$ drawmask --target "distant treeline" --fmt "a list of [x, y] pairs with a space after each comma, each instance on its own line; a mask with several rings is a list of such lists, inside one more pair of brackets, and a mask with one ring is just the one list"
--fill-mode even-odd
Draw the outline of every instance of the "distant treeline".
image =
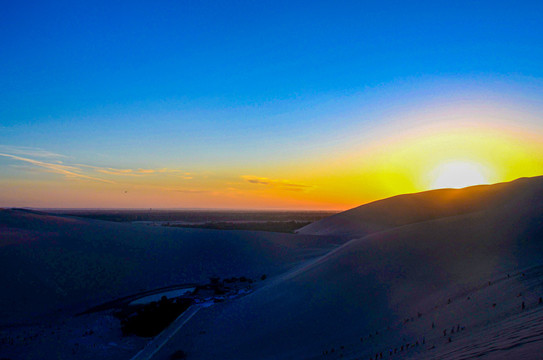
[[236, 230], [259, 231], [290, 233], [311, 223], [311, 221], [269, 221], [267, 222], [244, 222], [240, 223], [230, 222], [217, 222], [201, 224], [193, 224], [189, 225], [179, 224], [163, 224], [167, 226], [189, 228], [197, 228], [223, 230]]
[[307, 223], [317, 221], [337, 213], [332, 211], [272, 211], [208, 210], [155, 210], [151, 209], [145, 210], [104, 210], [82, 209], [70, 209], [68, 210], [47, 210], [47, 212], [62, 215], [76, 216], [108, 221], [121, 222], [147, 221], [166, 222], [171, 222], [180, 221], [188, 223], [208, 223], [225, 222], [248, 221], [268, 222], [291, 221], [305, 222]]

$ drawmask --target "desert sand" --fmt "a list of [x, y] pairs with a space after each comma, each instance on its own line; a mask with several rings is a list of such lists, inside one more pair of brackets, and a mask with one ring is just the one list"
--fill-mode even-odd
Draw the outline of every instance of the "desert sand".
[[[197, 230], [140, 226], [58, 216], [23, 210], [4, 210], [0, 212], [2, 283], [7, 291], [1, 292], [0, 307], [3, 330], [64, 317], [69, 323], [75, 313], [105, 301], [162, 286], [203, 281], [212, 276], [268, 276], [267, 280], [257, 282], [251, 294], [200, 309], [153, 355], [153, 359], [167, 359], [178, 350], [183, 350], [189, 359], [354, 359], [397, 358], [429, 359], [508, 358], [538, 359], [543, 348], [543, 245], [543, 176], [507, 183], [458, 189], [446, 189], [399, 196], [364, 205], [306, 226], [295, 235], [257, 232]], [[51, 351], [51, 346], [28, 344], [1, 348], [0, 355], [14, 357], [17, 352], [24, 358], [39, 358], [40, 349]], [[135, 339], [124, 353], [101, 349], [100, 355], [117, 354], [117, 358], [131, 358], [146, 342]], [[76, 355], [58, 350], [55, 358], [92, 358], [92, 347]]]

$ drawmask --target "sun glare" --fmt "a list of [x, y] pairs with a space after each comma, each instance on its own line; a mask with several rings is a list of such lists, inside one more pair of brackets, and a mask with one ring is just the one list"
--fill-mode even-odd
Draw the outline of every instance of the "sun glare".
[[441, 165], [436, 168], [434, 172], [434, 179], [432, 183], [432, 189], [445, 188], [461, 188], [469, 186], [488, 183], [488, 179], [485, 175], [485, 168], [479, 164], [466, 161], [453, 161]]

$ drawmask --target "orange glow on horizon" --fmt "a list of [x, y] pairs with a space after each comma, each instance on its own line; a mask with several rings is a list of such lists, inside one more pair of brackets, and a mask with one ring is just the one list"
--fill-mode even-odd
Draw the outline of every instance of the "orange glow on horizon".
[[[43, 160], [27, 160], [26, 167], [31, 169], [33, 176], [22, 179], [0, 178], [0, 197], [4, 202], [1, 206], [111, 208], [186, 208], [343, 210], [391, 196], [428, 190], [443, 187], [461, 187], [478, 184], [510, 181], [520, 177], [543, 175], [543, 137], [539, 128], [530, 129], [495, 123], [490, 120], [470, 123], [450, 122], [422, 125], [368, 142], [352, 145], [331, 153], [317, 153], [302, 161], [286, 161], [273, 164], [248, 164], [246, 168], [226, 167], [216, 168], [215, 172], [158, 167], [154, 169], [139, 167], [132, 169], [105, 168], [78, 164], [61, 164]], [[19, 166], [24, 161], [22, 156], [3, 156], [3, 160]]]
[[[316, 170], [311, 177], [301, 175], [301, 179], [308, 182], [312, 180], [316, 187], [312, 197], [320, 200], [341, 203], [347, 208], [399, 194], [418, 192], [445, 187], [462, 187], [479, 184], [511, 181], [518, 178], [543, 175], [543, 137], [536, 131], [501, 124], [496, 126], [489, 121], [485, 124], [481, 121], [476, 123], [441, 123], [418, 127], [406, 132], [370, 143], [359, 149], [346, 154], [337, 161], [333, 159], [326, 163], [312, 164]], [[312, 171], [305, 167], [297, 172]], [[297, 169], [291, 169], [292, 173], [296, 173]]]

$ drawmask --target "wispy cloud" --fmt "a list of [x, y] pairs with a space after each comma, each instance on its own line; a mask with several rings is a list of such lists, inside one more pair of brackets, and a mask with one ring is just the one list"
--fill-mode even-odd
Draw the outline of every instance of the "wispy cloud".
[[[6, 157], [21, 163], [10, 165], [27, 169], [27, 171], [38, 171], [61, 174], [70, 179], [89, 180], [105, 183], [114, 184], [131, 183], [130, 178], [136, 178], [147, 179], [147, 177], [158, 177], [145, 182], [161, 182], [161, 178], [168, 177], [185, 180], [193, 179], [194, 174], [180, 169], [162, 168], [153, 169], [147, 168], [118, 168], [77, 163], [66, 164], [59, 160], [67, 157], [66, 156], [41, 149], [28, 147], [17, 147], [5, 145], [0, 145], [0, 157]], [[163, 189], [189, 193], [194, 193], [205, 192], [200, 190], [176, 188], [177, 189]]]
[[183, 170], [165, 168], [155, 169], [146, 169], [142, 168], [134, 169], [126, 168], [124, 169], [108, 167], [103, 167], [84, 164], [75, 164], [78, 166], [91, 169], [97, 172], [104, 174], [118, 176], [133, 176], [138, 177], [159, 174], [170, 174], [179, 177], [183, 179], [193, 179], [192, 173], [181, 171]]
[[100, 168], [94, 167], [97, 171], [105, 174], [121, 176], [142, 176], [155, 173], [155, 170], [149, 169], [126, 169], [104, 168]]
[[161, 168], [161, 169], [156, 170], [156, 172], [161, 173], [173, 174], [174, 175], [186, 180], [193, 179], [193, 174], [182, 170], [165, 168]]
[[209, 193], [211, 191], [207, 190], [189, 189], [175, 189], [177, 190], [173, 190], [173, 191], [182, 193], [193, 194]]
[[106, 183], [116, 183], [112, 181], [79, 173], [81, 169], [77, 166], [73, 166], [47, 162], [4, 153], [0, 153], [0, 157], [1, 156], [28, 163], [42, 168], [47, 170], [45, 171], [61, 174], [71, 178], [76, 178], [89, 180], [101, 182]]
[[310, 185], [294, 183], [290, 181], [286, 180], [271, 179], [264, 177], [260, 177], [249, 175], [244, 175], [240, 177], [249, 183], [254, 184], [261, 185], [278, 188], [285, 190], [292, 191], [304, 191], [314, 187]]
[[0, 145], [0, 152], [8, 154], [23, 156], [35, 157], [42, 158], [66, 158], [66, 156], [38, 148], [28, 147], [15, 146], [5, 145]]
[[181, 193], [194, 194], [209, 193], [213, 193], [213, 191], [204, 189], [187, 188], [167, 186], [150, 186], [159, 190], [168, 191]]

